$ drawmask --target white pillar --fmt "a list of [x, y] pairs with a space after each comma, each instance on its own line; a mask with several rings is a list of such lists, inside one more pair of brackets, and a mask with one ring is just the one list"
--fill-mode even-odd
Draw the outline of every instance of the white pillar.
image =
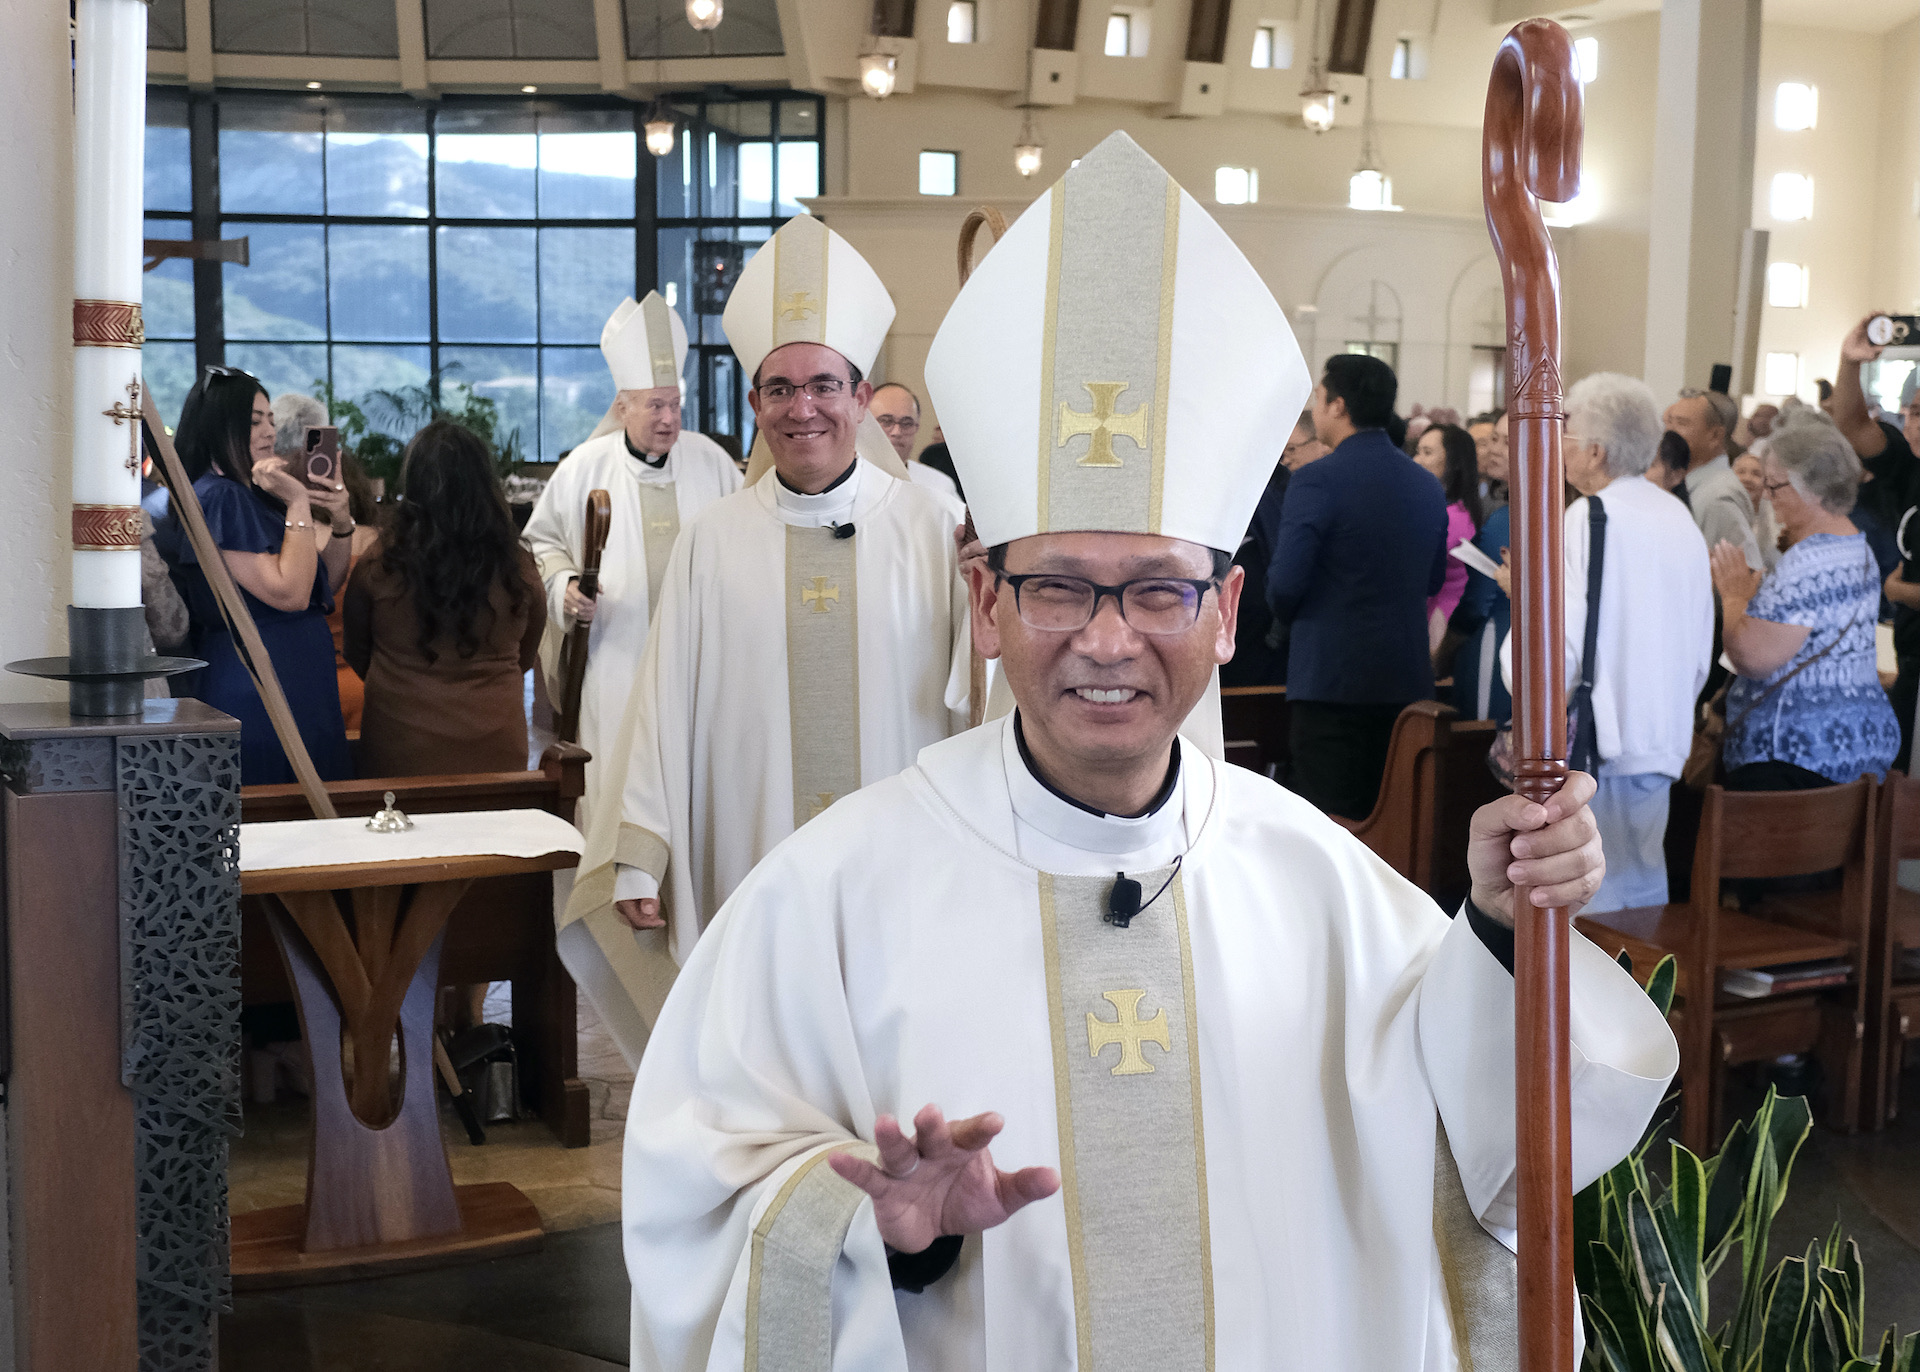
[[1682, 386], [1705, 387], [1714, 363], [1733, 363], [1736, 290], [1743, 232], [1750, 227], [1762, 0], [1666, 0], [1662, 8], [1650, 220], [1644, 378], [1663, 405]]
[[73, 604], [84, 609], [140, 606], [138, 410], [140, 390], [140, 326], [147, 4], [142, 0], [78, 0], [74, 69], [75, 222], [73, 294]]
[[[6, 133], [0, 145], [0, 289], [0, 416], [0, 468], [10, 493], [6, 532], [0, 549], [0, 661], [61, 655], [66, 651], [65, 607], [70, 599], [69, 539], [71, 350], [72, 128], [68, 21], [65, 7], [40, 0], [0, 0], [0, 84], [8, 103]], [[0, 672], [0, 702], [64, 700], [64, 687], [32, 677]], [[10, 1334], [0, 1340], [0, 1367], [6, 1366], [12, 1343]], [[0, 1296], [0, 1321], [11, 1305]]]

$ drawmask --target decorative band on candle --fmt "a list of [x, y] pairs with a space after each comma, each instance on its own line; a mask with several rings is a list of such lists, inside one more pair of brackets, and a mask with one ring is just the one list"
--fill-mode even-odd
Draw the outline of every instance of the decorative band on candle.
[[106, 300], [76, 299], [73, 304], [73, 333], [75, 346], [140, 348], [145, 340], [140, 303]]
[[138, 506], [77, 504], [72, 507], [72, 544], [76, 551], [118, 551], [139, 548], [144, 530], [143, 510]]

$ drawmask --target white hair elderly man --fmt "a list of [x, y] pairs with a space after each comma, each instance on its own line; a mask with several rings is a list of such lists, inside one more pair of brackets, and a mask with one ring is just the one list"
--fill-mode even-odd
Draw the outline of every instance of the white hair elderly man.
[[[1681, 775], [1692, 741], [1693, 705], [1708, 675], [1715, 613], [1707, 552], [1684, 507], [1646, 477], [1664, 430], [1650, 389], [1636, 378], [1604, 372], [1578, 382], [1568, 394], [1564, 454], [1567, 479], [1582, 495], [1564, 513], [1566, 676], [1570, 704], [1580, 695], [1577, 729], [1569, 713], [1573, 761], [1598, 777], [1598, 791], [1591, 803], [1606, 855], [1606, 877], [1587, 910], [1595, 914], [1668, 901], [1664, 847], [1670, 784]], [[1511, 686], [1511, 643], [1502, 653]]]
[[270, 407], [275, 426], [274, 455], [295, 460], [304, 456], [307, 429], [329, 425], [330, 419], [325, 405], [313, 396], [296, 392], [286, 392], [274, 398]]

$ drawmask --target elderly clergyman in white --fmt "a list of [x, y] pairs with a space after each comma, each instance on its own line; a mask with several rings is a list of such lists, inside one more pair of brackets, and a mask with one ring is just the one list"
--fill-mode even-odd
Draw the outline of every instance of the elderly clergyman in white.
[[[727, 896], [769, 849], [858, 790], [909, 765], [922, 747], [965, 727], [967, 702], [966, 604], [951, 516], [933, 494], [908, 482], [897, 457], [867, 413], [869, 370], [894, 316], [893, 304], [875, 272], [847, 242], [810, 215], [791, 219], [746, 265], [722, 316], [729, 340], [748, 377], [762, 449], [744, 490], [711, 505], [685, 527], [666, 570], [663, 596], [621, 733], [594, 788], [594, 815], [566, 919], [587, 922], [628, 992], [624, 1006], [602, 1014], [628, 1061], [637, 1062], [668, 985]], [[877, 443], [870, 459], [859, 446], [863, 427]]]
[[[638, 1075], [628, 1127], [623, 1191], [636, 1368], [987, 1369], [1392, 1369], [1513, 1366], [1514, 1122], [1512, 936], [1514, 882], [1548, 903], [1578, 906], [1603, 873], [1582, 775], [1544, 807], [1508, 796], [1472, 818], [1472, 899], [1451, 919], [1346, 832], [1264, 777], [1213, 761], [1175, 732], [1232, 646], [1242, 576], [1229, 559], [1311, 383], [1281, 310], [1227, 235], [1124, 134], [1112, 135], [1025, 213], [963, 289], [935, 339], [925, 372], [990, 559], [968, 565], [975, 638], [1010, 679], [1017, 712], [922, 751], [915, 765], [840, 802], [764, 859], [728, 902], [675, 984]], [[1600, 951], [1576, 939], [1573, 969], [1574, 1182], [1582, 1186], [1634, 1145], [1676, 1065], [1673, 1037], [1645, 994]]]

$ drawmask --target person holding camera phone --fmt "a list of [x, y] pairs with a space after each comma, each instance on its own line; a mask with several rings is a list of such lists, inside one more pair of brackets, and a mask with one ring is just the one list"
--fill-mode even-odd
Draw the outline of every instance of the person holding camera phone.
[[[312, 491], [274, 451], [275, 425], [267, 393], [257, 378], [236, 369], [206, 367], [183, 405], [175, 443], [193, 480], [209, 531], [245, 601], [285, 693], [297, 726], [322, 780], [344, 779], [352, 775], [326, 615], [332, 608], [334, 589], [344, 580], [353, 528], [344, 486]], [[296, 778], [189, 543], [181, 554], [179, 572], [200, 633], [194, 653], [207, 661], [197, 696], [241, 721], [242, 785], [288, 783]], [[327, 512], [330, 530], [315, 519], [316, 508]]]
[[1885, 345], [1874, 343], [1869, 327], [1888, 316], [1878, 312], [1861, 320], [1844, 338], [1832, 392], [1832, 417], [1879, 490], [1878, 510], [1896, 529], [1901, 565], [1884, 578], [1883, 593], [1894, 606], [1894, 641], [1899, 674], [1888, 695], [1901, 727], [1901, 745], [1893, 767], [1908, 771], [1920, 695], [1920, 530], [1913, 515], [1920, 504], [1920, 461], [1916, 460], [1915, 445], [1920, 443], [1920, 392], [1910, 393], [1904, 401], [1899, 425], [1873, 418], [1860, 376], [1863, 365], [1880, 359]]

